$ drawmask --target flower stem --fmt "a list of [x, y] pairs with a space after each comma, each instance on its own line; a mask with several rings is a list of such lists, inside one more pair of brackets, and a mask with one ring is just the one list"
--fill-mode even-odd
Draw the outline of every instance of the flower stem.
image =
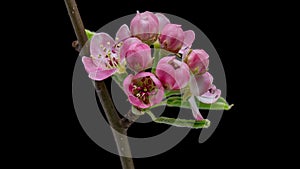
[[160, 59], [160, 45], [158, 41], [157, 40], [154, 44], [154, 50], [153, 57], [154, 59], [151, 72], [154, 73], [155, 73], [157, 64]]
[[[129, 126], [126, 120], [120, 118], [113, 104], [112, 100], [104, 82], [105, 81], [94, 81], [94, 85], [99, 99], [105, 113], [107, 117], [108, 122], [110, 123], [113, 134], [117, 147], [121, 161], [123, 169], [134, 169], [134, 165], [131, 156], [131, 152], [127, 136], [127, 130]], [[85, 31], [84, 26], [79, 13], [75, 0], [65, 0], [65, 4], [67, 8], [73, 27], [75, 33], [78, 40], [79, 45], [79, 49], [81, 49], [88, 39]]]

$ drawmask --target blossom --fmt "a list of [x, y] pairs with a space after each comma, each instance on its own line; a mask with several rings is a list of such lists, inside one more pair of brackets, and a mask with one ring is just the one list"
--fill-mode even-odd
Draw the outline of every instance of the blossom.
[[141, 72], [133, 76], [132, 74], [131, 74], [126, 77], [123, 83], [124, 90], [127, 96], [130, 103], [138, 108], [143, 109], [148, 108], [152, 106], [161, 102], [164, 96], [164, 89], [161, 83], [155, 76], [155, 75], [149, 72]]
[[221, 90], [216, 88], [216, 86], [212, 84], [210, 88], [209, 88], [207, 92], [206, 91], [203, 95], [199, 96], [196, 96], [196, 97], [199, 101], [207, 104], [211, 104], [214, 103], [220, 98], [221, 94]]
[[187, 55], [183, 57], [183, 61], [188, 65], [191, 71], [194, 75], [200, 75], [204, 73], [208, 70], [209, 60], [209, 56], [204, 50], [200, 49], [195, 49], [197, 50], [190, 50]]
[[159, 79], [162, 83], [165, 88], [169, 90], [177, 90], [182, 88], [186, 86], [188, 83], [190, 79], [189, 67], [183, 62], [180, 61], [176, 59], [176, 56], [169, 56], [162, 58], [158, 63], [156, 69], [156, 74]]
[[136, 38], [130, 38], [125, 41], [121, 49], [120, 54], [122, 58], [125, 57], [127, 64], [128, 67], [132, 70], [136, 72], [139, 72], [149, 68], [152, 66], [152, 60], [153, 60], [151, 56], [151, 49], [149, 46], [138, 39]]
[[201, 75], [193, 76], [195, 77], [191, 78], [190, 89], [192, 94], [196, 96], [200, 96], [204, 94], [204, 93], [208, 91], [208, 90], [211, 86], [212, 85], [213, 79], [212, 75], [208, 72], [205, 73]]
[[131, 34], [135, 37], [139, 38], [139, 39], [148, 44], [151, 44], [157, 40], [157, 38], [158, 34], [161, 30], [166, 24], [170, 23], [169, 19], [162, 14], [158, 13], [155, 14], [151, 12], [147, 11], [142, 13], [137, 12], [136, 16], [131, 20], [130, 27]]
[[212, 75], [208, 72], [204, 73], [205, 74], [194, 76], [196, 77], [191, 78], [190, 89], [192, 96], [190, 97], [188, 101], [189, 101], [193, 114], [194, 118], [197, 120], [203, 120], [203, 118], [200, 112], [196, 103], [195, 97], [201, 102], [208, 104], [211, 104], [217, 101], [219, 98], [221, 94], [221, 90], [217, 89], [212, 83], [213, 83], [213, 79]]
[[122, 39], [127, 39], [130, 35], [128, 26], [124, 24], [121, 26], [116, 35], [116, 41], [109, 35], [106, 33], [96, 33], [92, 38], [90, 44], [90, 51], [91, 57], [82, 56], [82, 59], [85, 69], [88, 73], [90, 79], [100, 81], [109, 77], [118, 71], [121, 73], [125, 71], [124, 63], [124, 57], [120, 57], [119, 52], [120, 48], [122, 45]]
[[162, 48], [169, 51], [174, 53], [178, 53], [181, 49], [186, 49], [191, 47], [193, 42], [195, 38], [195, 35], [193, 31], [192, 30], [184, 31], [183, 30], [181, 27], [181, 25], [173, 24], [169, 24], [165, 25], [161, 32], [160, 36], [158, 38]]

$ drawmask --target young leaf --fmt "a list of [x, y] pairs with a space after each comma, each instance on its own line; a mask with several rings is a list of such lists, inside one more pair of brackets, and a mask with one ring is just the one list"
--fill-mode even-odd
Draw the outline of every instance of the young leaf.
[[176, 118], [178, 119], [165, 117], [160, 117], [156, 118], [152, 112], [150, 111], [145, 112], [151, 117], [154, 122], [159, 123], [166, 124], [178, 127], [186, 127], [196, 129], [204, 128], [208, 128], [210, 125], [210, 121], [206, 119], [200, 120], [202, 121], [191, 120]]
[[204, 128], [208, 128], [210, 124], [210, 121], [206, 119], [204, 119], [200, 121], [193, 120], [181, 119], [179, 118], [177, 119], [165, 117], [160, 117], [156, 119], [155, 118], [154, 122], [159, 123], [161, 123], [171, 125], [178, 127], [186, 127], [196, 129]]
[[85, 29], [86, 34], [88, 38], [89, 41], [93, 36], [93, 35], [96, 33], [89, 30]]
[[[220, 97], [215, 103], [211, 104], [206, 104], [201, 102], [197, 100], [196, 101], [197, 105], [199, 109], [212, 110], [230, 110], [233, 105], [229, 105], [224, 98]], [[190, 105], [188, 101], [182, 101], [182, 98], [180, 97], [171, 97], [167, 99], [167, 105], [171, 107], [177, 107], [190, 108]]]

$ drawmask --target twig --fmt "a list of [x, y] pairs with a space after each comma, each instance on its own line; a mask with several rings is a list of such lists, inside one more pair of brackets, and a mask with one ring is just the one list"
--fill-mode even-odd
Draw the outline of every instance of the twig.
[[[131, 156], [131, 152], [127, 136], [127, 130], [129, 126], [125, 120], [120, 118], [113, 104], [112, 100], [104, 82], [105, 81], [94, 81], [94, 85], [99, 99], [102, 106], [107, 117], [107, 119], [111, 126], [115, 141], [116, 142], [121, 161], [123, 169], [134, 169], [134, 165]], [[65, 0], [65, 4], [67, 8], [73, 27], [75, 33], [78, 40], [79, 47], [76, 45], [78, 50], [81, 49], [88, 39], [85, 32], [84, 26], [79, 13], [75, 0]]]

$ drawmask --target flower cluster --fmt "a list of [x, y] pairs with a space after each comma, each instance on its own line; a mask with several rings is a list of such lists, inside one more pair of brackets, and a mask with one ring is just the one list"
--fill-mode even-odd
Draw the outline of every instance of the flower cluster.
[[[97, 81], [103, 80], [113, 75], [126, 74], [126, 77], [122, 81], [123, 89], [127, 96], [130, 103], [137, 109], [143, 111], [161, 103], [166, 97], [165, 93], [171, 91], [181, 91], [188, 101], [196, 121], [204, 120], [198, 109], [197, 102], [211, 104], [217, 101], [221, 94], [221, 90], [217, 89], [213, 82], [213, 76], [208, 72], [209, 56], [203, 49], [192, 49], [192, 44], [195, 39], [195, 33], [191, 30], [184, 31], [181, 26], [173, 23], [164, 15], [160, 13], [145, 12], [139, 13], [131, 20], [130, 27], [125, 24], [119, 28], [114, 39], [109, 35], [103, 32], [94, 34], [90, 42], [90, 57], [83, 57], [82, 60], [85, 68], [88, 73], [90, 78]], [[153, 55], [151, 48], [153, 46], [167, 52], [160, 52], [160, 55]], [[126, 67], [131, 71], [128, 75]]]

